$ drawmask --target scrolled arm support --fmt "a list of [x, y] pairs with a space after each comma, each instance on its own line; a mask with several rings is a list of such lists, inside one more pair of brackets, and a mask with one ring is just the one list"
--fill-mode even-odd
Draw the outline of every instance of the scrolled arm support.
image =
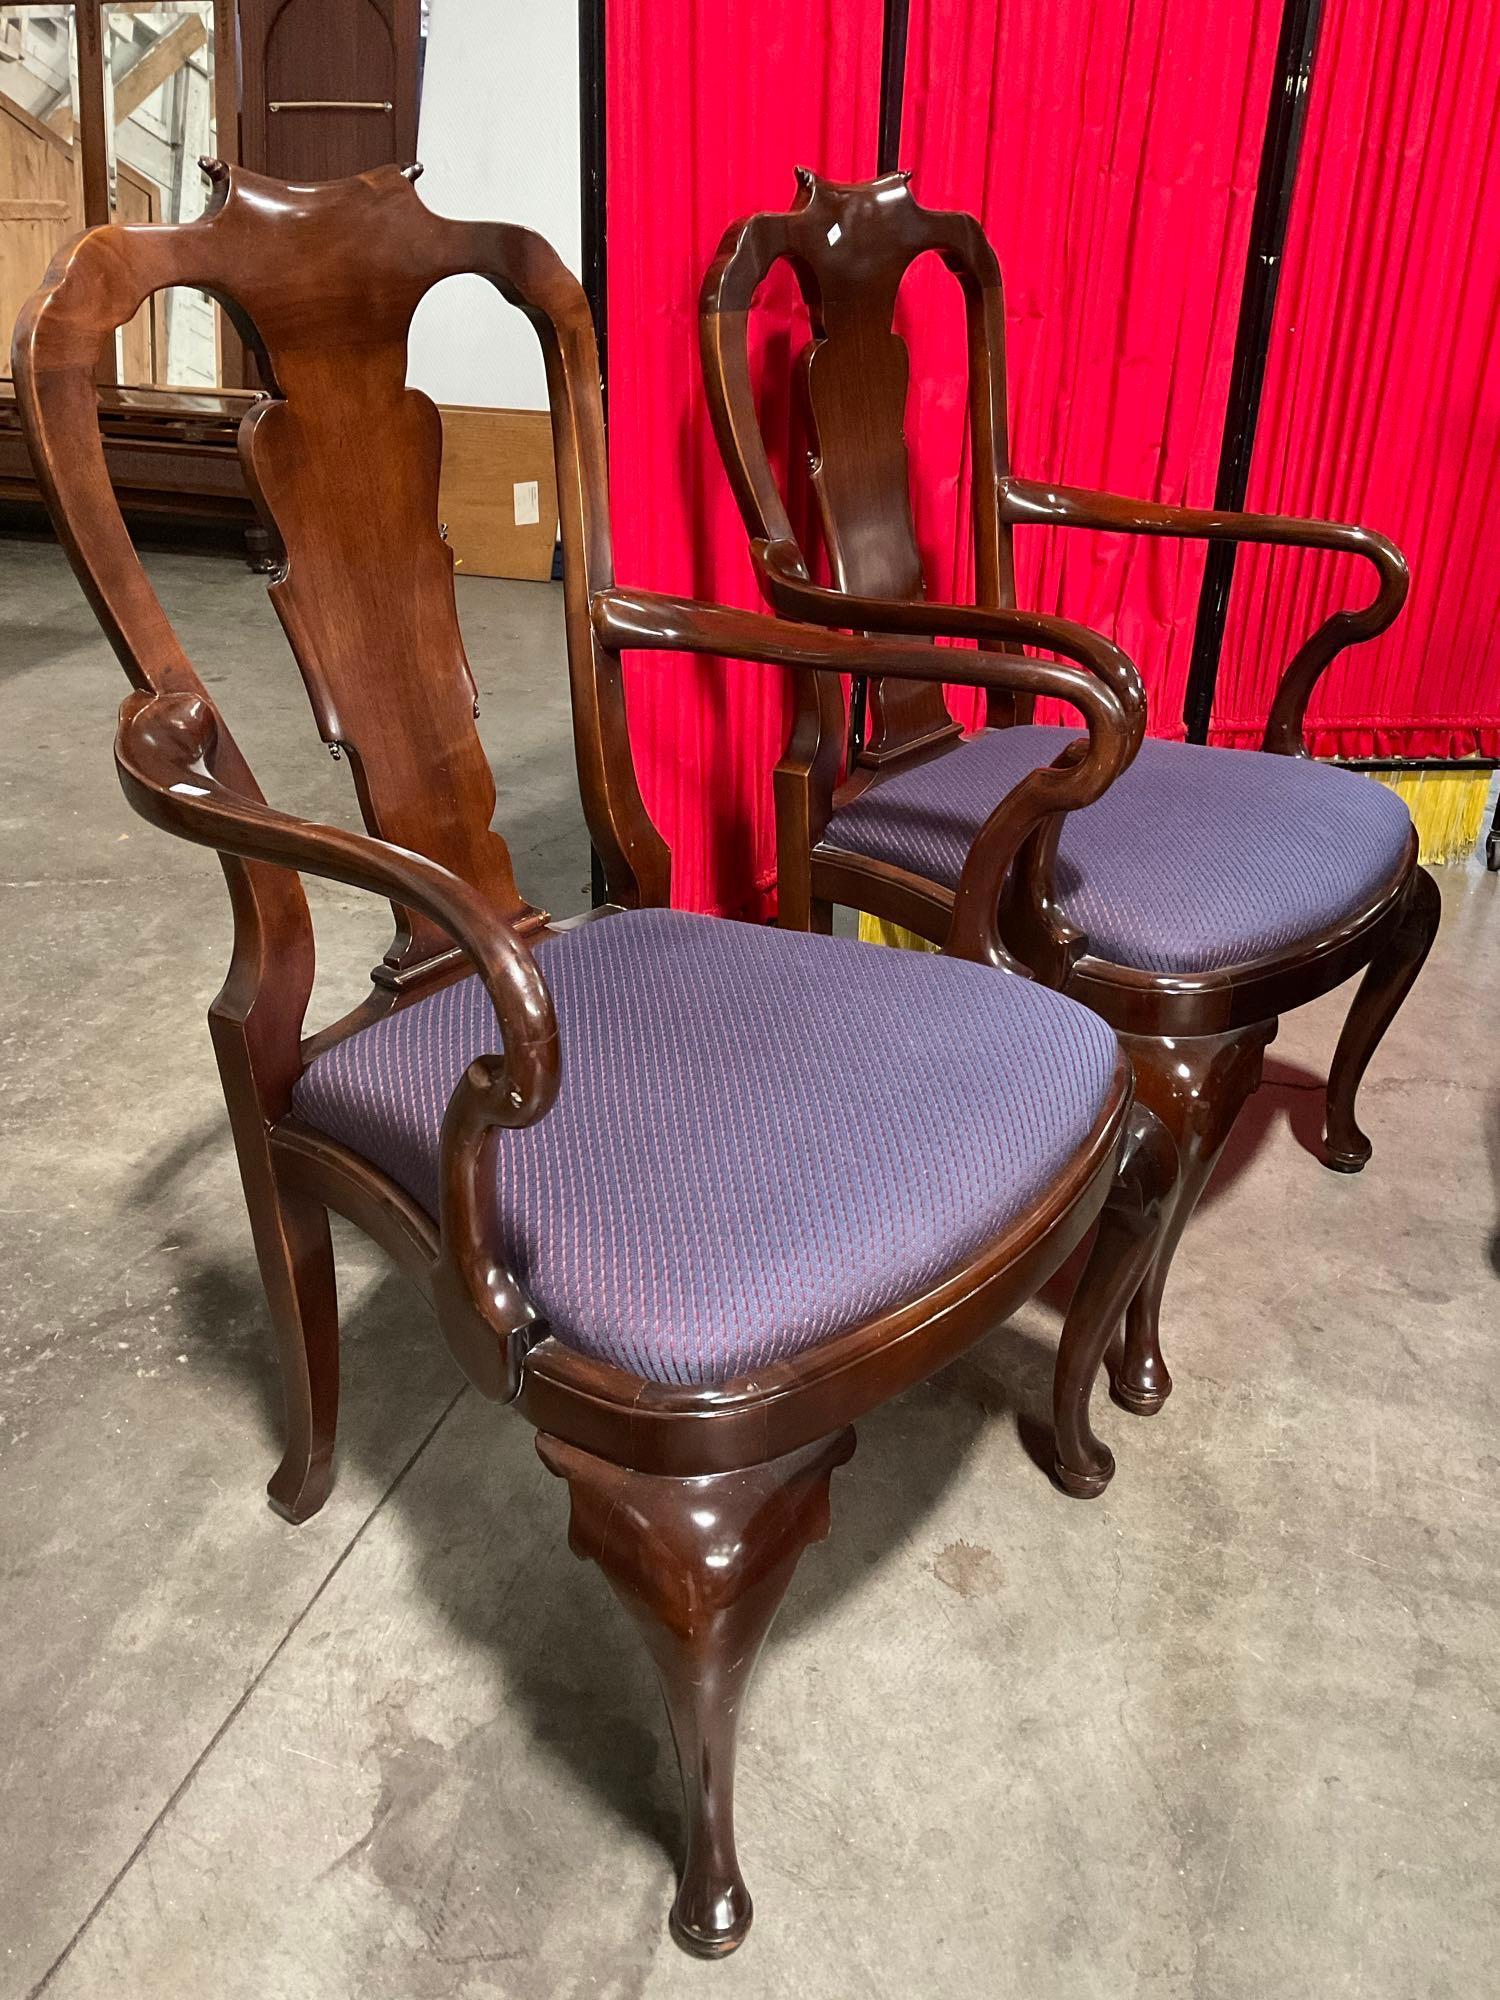
[[514, 1396], [534, 1309], [515, 1279], [495, 1259], [491, 1220], [493, 1135], [533, 1123], [556, 1098], [561, 1073], [558, 1030], [550, 993], [527, 943], [467, 883], [427, 857], [365, 834], [297, 818], [221, 781], [213, 772], [220, 721], [211, 703], [199, 694], [138, 692], [122, 705], [115, 760], [127, 800], [141, 816], [164, 830], [223, 853], [336, 880], [425, 912], [459, 944], [476, 968], [495, 1009], [502, 1050], [472, 1061], [450, 1099], [441, 1134], [440, 1248], [431, 1278], [445, 1337], [471, 1381], [492, 1398]]
[[1340, 652], [1353, 643], [1373, 638], [1390, 626], [1405, 602], [1410, 576], [1402, 553], [1383, 535], [1361, 527], [1321, 520], [1224, 510], [1187, 508], [1008, 477], [1000, 481], [999, 519], [1010, 525], [1035, 524], [1214, 541], [1321, 549], [1361, 556], [1374, 566], [1379, 583], [1375, 597], [1362, 608], [1333, 612], [1307, 639], [1280, 677], [1262, 741], [1261, 749], [1282, 754], [1307, 755], [1303, 732], [1307, 706], [1319, 679]]
[[[1048, 979], [1058, 979], [1084, 942], [1059, 916], [1051, 884], [1055, 816], [1093, 802], [1133, 759], [1145, 729], [1145, 695], [1133, 665], [1113, 643], [1067, 620], [1020, 612], [980, 613], [988, 629], [969, 635], [1042, 646], [1078, 664], [1064, 665], [1016, 654], [941, 650], [921, 640], [865, 638], [693, 600], [615, 589], [597, 592], [590, 609], [596, 636], [607, 652], [634, 649], [710, 654], [827, 675], [876, 674], [1057, 697], [1083, 713], [1089, 741], [1071, 744], [1051, 766], [1031, 772], [1001, 801], [980, 830], [960, 878], [946, 951], [1027, 974], [1039, 964]], [[1014, 957], [1001, 938], [1002, 896], [1027, 938], [1029, 965]], [[1012, 866], [1020, 856], [1023, 864], [1012, 883]]]

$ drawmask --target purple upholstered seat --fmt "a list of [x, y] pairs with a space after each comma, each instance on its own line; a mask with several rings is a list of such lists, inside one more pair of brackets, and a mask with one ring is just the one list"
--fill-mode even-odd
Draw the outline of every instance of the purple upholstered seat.
[[[1188, 972], [1240, 964], [1293, 945], [1365, 906], [1398, 865], [1412, 836], [1409, 812], [1393, 792], [1356, 773], [1303, 759], [1146, 739], [1132, 765], [1094, 805], [1066, 817], [1060, 841], [1057, 889], [1065, 914], [1088, 934], [1091, 954], [1117, 964], [1160, 972]], [[898, 865], [952, 888], [975, 835], [992, 808], [1028, 771], [1051, 762], [1079, 728], [1026, 726], [985, 731], [949, 753], [881, 781], [832, 816], [824, 845]]]
[[[557, 1104], [533, 1128], [500, 1136], [499, 1207], [506, 1256], [559, 1340], [651, 1380], [686, 1383], [725, 1381], [802, 1350], [919, 1292], [1007, 1226], [1065, 1170], [1106, 1104], [1118, 1051], [1113, 1035], [1096, 1017], [1041, 986], [968, 964], [663, 911], [616, 914], [541, 944], [538, 955], [560, 1018], [564, 1076]], [[298, 1116], [378, 1164], [426, 1209], [436, 1213], [440, 1119], [466, 1062], [498, 1044], [492, 1007], [472, 977], [379, 1022], [318, 1056], [295, 1089]]]

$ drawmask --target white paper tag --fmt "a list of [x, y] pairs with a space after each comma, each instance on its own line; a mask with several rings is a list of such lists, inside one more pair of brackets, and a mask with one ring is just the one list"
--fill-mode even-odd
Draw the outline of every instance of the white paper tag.
[[539, 484], [536, 480], [514, 483], [513, 487], [515, 524], [519, 526], [538, 524], [540, 519], [539, 498]]

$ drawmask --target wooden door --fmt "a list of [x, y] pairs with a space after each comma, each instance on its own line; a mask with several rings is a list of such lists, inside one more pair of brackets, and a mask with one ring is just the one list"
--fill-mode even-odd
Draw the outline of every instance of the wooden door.
[[[82, 220], [82, 195], [74, 149], [68, 142], [8, 98], [0, 96], [0, 336], [8, 358], [10, 332], [21, 307], [39, 283], [55, 251], [80, 228]], [[7, 364], [0, 360], [0, 373], [8, 372]]]
[[242, 138], [244, 164], [290, 182], [334, 179], [390, 162], [405, 164], [415, 159], [421, 0], [240, 0], [244, 92]]

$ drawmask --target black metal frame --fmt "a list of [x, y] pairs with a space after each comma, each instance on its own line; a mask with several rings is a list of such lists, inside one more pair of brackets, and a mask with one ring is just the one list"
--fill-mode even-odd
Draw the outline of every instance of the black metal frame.
[[877, 173], [892, 173], [899, 167], [910, 6], [910, 0], [884, 0], [881, 73], [877, 151]]
[[[1215, 508], [1238, 511], [1244, 507], [1291, 204], [1301, 148], [1307, 101], [1322, 12], [1322, 0], [1285, 0], [1253, 213], [1214, 500]], [[1207, 742], [1237, 551], [1234, 542], [1217, 542], [1209, 545], [1199, 603], [1183, 712], [1188, 741]]]
[[[877, 174], [894, 173], [899, 168], [904, 104], [904, 91], [909, 25], [910, 0], [884, 0], [877, 150]], [[852, 766], [864, 743], [868, 719], [868, 686], [865, 676], [853, 676], [850, 688], [848, 762]]]
[[[607, 438], [609, 393], [606, 195], [606, 0], [579, 0], [580, 186], [582, 283], [593, 314], [601, 379], [601, 394]], [[598, 852], [590, 845], [591, 903], [597, 909], [607, 900], [605, 873]]]

